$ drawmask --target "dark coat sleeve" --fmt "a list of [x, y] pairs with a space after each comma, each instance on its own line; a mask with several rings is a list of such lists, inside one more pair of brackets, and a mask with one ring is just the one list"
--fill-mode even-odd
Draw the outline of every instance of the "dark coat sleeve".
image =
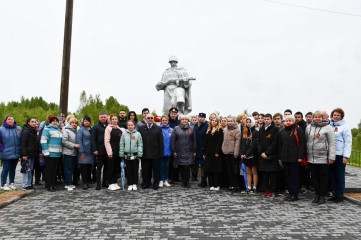
[[283, 131], [285, 131], [283, 128], [279, 134], [278, 141], [278, 158], [281, 159], [282, 151], [283, 143], [283, 139], [282, 134], [283, 136]]
[[91, 133], [91, 144], [93, 151], [93, 152], [98, 151], [97, 140], [97, 126], [95, 125], [92, 130]]
[[218, 133], [219, 134], [218, 136], [218, 140], [216, 149], [216, 153], [220, 155], [222, 151], [223, 137], [224, 139], [223, 129], [220, 129]]
[[193, 130], [192, 134], [193, 142], [193, 153], [197, 153], [197, 136], [195, 131]]
[[208, 143], [209, 141], [208, 134], [205, 135], [205, 140], [202, 151], [202, 155], [206, 155], [207, 153]]
[[21, 138], [21, 150], [22, 156], [28, 156], [27, 150], [27, 146], [26, 146], [29, 136], [29, 132], [27, 131], [22, 131]]
[[258, 135], [258, 140], [256, 144], [257, 151], [260, 156], [263, 152], [262, 148], [261, 135], [261, 130], [262, 132], [261, 128], [260, 130], [257, 135]]
[[159, 154], [159, 158], [161, 158], [163, 154], [164, 149], [164, 145], [163, 136], [162, 130], [159, 126], [158, 135], [158, 143], [160, 147], [159, 150], [160, 150]]
[[172, 153], [175, 153], [176, 151], [176, 145], [175, 147], [177, 138], [176, 133], [177, 129], [175, 127], [172, 133], [171, 140], [171, 147]]
[[305, 136], [304, 132], [302, 128], [298, 128], [296, 129], [297, 133], [297, 134], [299, 138], [299, 144], [298, 159], [302, 159], [303, 160], [305, 156]]

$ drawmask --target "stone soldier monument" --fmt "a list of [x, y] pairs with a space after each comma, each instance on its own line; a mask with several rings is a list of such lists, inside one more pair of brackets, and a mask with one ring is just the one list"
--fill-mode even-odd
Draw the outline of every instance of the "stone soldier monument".
[[176, 56], [171, 56], [169, 60], [171, 67], [165, 70], [162, 76], [161, 81], [156, 84], [157, 91], [164, 90], [164, 102], [163, 111], [166, 115], [172, 107], [178, 108], [180, 115], [185, 115], [189, 114], [192, 110], [191, 93], [191, 80], [195, 80], [195, 78], [190, 78], [185, 68], [177, 66], [178, 60]]

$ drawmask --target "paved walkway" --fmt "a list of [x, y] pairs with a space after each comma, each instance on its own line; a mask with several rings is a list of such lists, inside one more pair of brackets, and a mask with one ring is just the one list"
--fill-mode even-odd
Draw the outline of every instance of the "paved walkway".
[[[105, 239], [203, 239], [213, 238], [218, 239], [354, 239], [361, 239], [361, 207], [346, 201], [340, 204], [328, 203], [321, 206], [311, 205], [312, 194], [301, 195], [299, 201], [292, 203], [283, 202], [281, 197], [266, 199], [259, 195], [249, 195], [224, 191], [214, 192], [196, 187], [196, 183], [192, 182], [192, 188], [184, 190], [178, 185], [156, 191], [150, 189], [133, 192], [122, 191], [110, 192], [104, 189], [97, 191], [93, 188], [87, 191], [79, 189], [69, 192], [64, 190], [53, 193], [48, 192], [40, 187], [34, 194], [0, 210], [0, 239]], [[22, 176], [17, 172], [18, 178]], [[16, 183], [21, 183], [19, 178]]]

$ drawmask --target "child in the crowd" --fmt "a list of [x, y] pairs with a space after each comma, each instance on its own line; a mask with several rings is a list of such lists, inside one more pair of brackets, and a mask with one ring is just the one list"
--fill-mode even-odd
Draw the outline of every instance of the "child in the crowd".
[[[242, 160], [246, 167], [247, 180], [248, 186], [248, 190], [255, 194], [258, 183], [258, 179], [257, 164], [258, 160], [257, 147], [258, 131], [254, 128], [255, 123], [255, 119], [252, 117], [248, 117], [246, 120], [246, 126], [245, 126], [242, 134], [241, 155]], [[251, 189], [252, 180], [253, 178], [253, 188]]]
[[123, 134], [121, 138], [120, 143], [119, 157], [125, 160], [126, 168], [126, 172], [128, 188], [128, 191], [133, 190], [137, 190], [138, 178], [139, 160], [143, 155], [143, 144], [141, 134], [135, 129], [136, 125], [133, 120], [127, 120], [127, 128]]
[[278, 130], [272, 121], [272, 115], [268, 113], [264, 117], [264, 124], [260, 130], [258, 140], [257, 146], [258, 154], [260, 155], [258, 165], [258, 169], [262, 174], [264, 192], [263, 196], [266, 197], [273, 198], [275, 193], [277, 173], [280, 169], [278, 161]]
[[236, 173], [235, 166], [236, 162], [239, 155], [240, 149], [240, 143], [241, 133], [237, 125], [236, 118], [232, 116], [228, 116], [227, 119], [227, 127], [224, 131], [224, 137], [222, 147], [222, 151], [224, 154], [224, 158], [225, 166], [227, 170], [229, 188], [231, 191], [235, 191], [236, 181], [236, 174], [239, 176], [240, 175]]

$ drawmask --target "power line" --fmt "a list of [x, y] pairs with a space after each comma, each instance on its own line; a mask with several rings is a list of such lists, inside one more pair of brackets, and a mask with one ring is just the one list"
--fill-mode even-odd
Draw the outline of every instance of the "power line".
[[261, 0], [263, 1], [277, 4], [296, 7], [307, 9], [318, 11], [326, 12], [331, 13], [345, 15], [357, 17], [361, 17], [361, 15], [359, 14], [355, 14], [343, 12], [334, 11], [323, 9], [310, 7], [299, 5], [288, 3], [281, 2], [277, 1], [269, 0]]

